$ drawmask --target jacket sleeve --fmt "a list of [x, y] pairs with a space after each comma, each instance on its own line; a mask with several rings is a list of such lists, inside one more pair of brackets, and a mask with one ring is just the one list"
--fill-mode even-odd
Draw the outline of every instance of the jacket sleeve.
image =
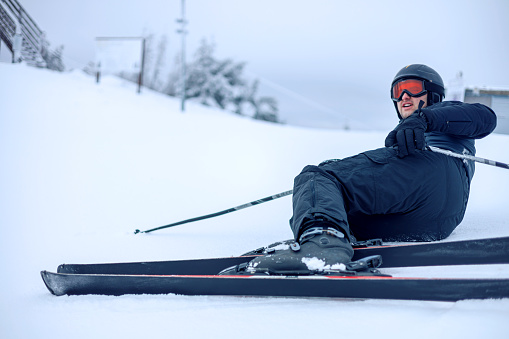
[[493, 110], [486, 106], [478, 103], [472, 104], [463, 103], [458, 101], [448, 101], [435, 104], [429, 107], [422, 108], [422, 112], [426, 117], [428, 121], [427, 132], [439, 132], [456, 136], [469, 138], [480, 139], [490, 134], [496, 128], [497, 118]]

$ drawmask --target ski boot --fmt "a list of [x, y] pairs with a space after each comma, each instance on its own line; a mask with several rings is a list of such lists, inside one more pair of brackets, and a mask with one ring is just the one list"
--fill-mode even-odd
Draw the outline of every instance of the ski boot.
[[[334, 228], [326, 227], [313, 227], [306, 230], [301, 236], [298, 242], [291, 243], [289, 249], [280, 250], [254, 259], [242, 267], [242, 274], [256, 274], [285, 275], [300, 275], [319, 274], [330, 270], [339, 271], [344, 271], [348, 270], [346, 266], [351, 260], [353, 256], [353, 249], [348, 239], [341, 232]], [[219, 274], [230, 274], [232, 271], [225, 270]], [[236, 269], [238, 275], [239, 268]]]

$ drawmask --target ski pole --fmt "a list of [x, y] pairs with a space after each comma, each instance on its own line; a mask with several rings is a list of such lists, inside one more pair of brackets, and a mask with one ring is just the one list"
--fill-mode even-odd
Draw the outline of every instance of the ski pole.
[[141, 233], [147, 233], [158, 230], [176, 226], [197, 221], [211, 218], [215, 217], [236, 211], [253, 206], [266, 202], [290, 195], [293, 193], [293, 190], [289, 190], [284, 192], [267, 197], [244, 204], [221, 211], [206, 215], [198, 217], [188, 219], [166, 225], [158, 227], [143, 231], [136, 229], [134, 233], [136, 234]]
[[439, 153], [453, 157], [469, 160], [477, 162], [507, 169], [509, 169], [509, 165], [504, 163], [491, 160], [473, 156], [455, 153], [451, 151], [432, 146], [427, 147], [430, 151], [434, 152]]
[[[215, 217], [236, 211], [270, 201], [293, 194], [293, 190], [289, 190], [284, 192], [270, 196], [244, 204], [221, 211], [198, 217], [188, 219], [162, 226], [143, 231], [136, 229], [134, 233], [136, 234], [141, 233], [149, 233], [158, 230], [172, 227]], [[447, 150], [432, 146], [428, 146], [427, 149], [433, 152], [440, 153], [449, 156], [469, 160], [502, 168], [509, 169], [509, 165], [504, 163], [482, 158], [469, 155], [460, 154]]]

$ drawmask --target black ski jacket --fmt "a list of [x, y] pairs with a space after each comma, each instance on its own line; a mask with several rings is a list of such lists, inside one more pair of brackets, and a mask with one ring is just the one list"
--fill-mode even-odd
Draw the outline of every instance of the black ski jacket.
[[[488, 107], [479, 103], [473, 104], [469, 104], [456, 101], [445, 101], [421, 109], [428, 121], [428, 128], [426, 134], [426, 142], [428, 146], [433, 146], [445, 149], [462, 154], [475, 155], [476, 152], [474, 139], [479, 139], [488, 135], [495, 129], [497, 121], [495, 113]], [[472, 178], [475, 170], [474, 161], [464, 161], [470, 181]]]

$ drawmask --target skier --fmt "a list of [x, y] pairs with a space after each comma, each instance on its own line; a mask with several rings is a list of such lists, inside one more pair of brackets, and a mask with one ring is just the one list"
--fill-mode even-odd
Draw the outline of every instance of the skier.
[[[333, 268], [351, 261], [353, 254], [351, 242], [376, 238], [386, 241], [432, 241], [447, 238], [462, 220], [466, 209], [470, 185], [474, 172], [474, 163], [426, 150], [425, 146], [435, 146], [458, 153], [475, 155], [474, 139], [482, 138], [490, 134], [496, 126], [496, 115], [491, 109], [481, 104], [468, 104], [455, 101], [443, 102], [445, 87], [440, 75], [427, 65], [414, 64], [405, 67], [396, 74], [391, 86], [391, 94], [400, 122], [386, 137], [385, 147], [365, 152], [355, 156], [339, 160], [328, 160], [316, 166], [306, 166], [294, 180], [293, 201], [293, 214], [290, 224], [298, 246], [254, 259], [248, 266], [252, 268], [285, 272], [322, 268]], [[320, 265], [311, 267], [310, 263], [317, 263], [317, 258]]]

